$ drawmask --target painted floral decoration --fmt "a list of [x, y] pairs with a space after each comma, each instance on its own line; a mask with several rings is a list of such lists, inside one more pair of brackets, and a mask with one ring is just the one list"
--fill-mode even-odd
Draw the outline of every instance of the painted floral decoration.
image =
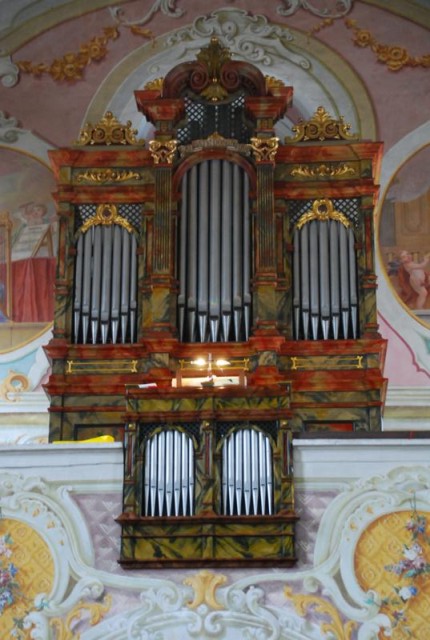
[[419, 595], [421, 586], [421, 576], [430, 575], [430, 565], [425, 556], [430, 548], [430, 536], [426, 534], [427, 520], [425, 516], [418, 513], [415, 505], [405, 526], [411, 537], [410, 543], [403, 545], [402, 557], [396, 563], [385, 566], [385, 570], [398, 576], [399, 581], [393, 588], [396, 595], [390, 598], [383, 598], [382, 605], [389, 607], [393, 621], [393, 627], [401, 627], [403, 632], [411, 635], [407, 622], [407, 604]]
[[12, 551], [10, 547], [12, 540], [9, 534], [7, 534], [0, 537], [0, 617], [5, 609], [5, 608], [11, 606], [16, 600], [20, 592], [19, 584], [15, 579], [18, 572], [17, 567], [10, 560], [12, 555]]

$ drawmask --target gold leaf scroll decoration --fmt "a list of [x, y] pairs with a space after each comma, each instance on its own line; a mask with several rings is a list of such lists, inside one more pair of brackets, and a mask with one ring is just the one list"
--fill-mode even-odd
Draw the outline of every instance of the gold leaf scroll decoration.
[[202, 604], [207, 604], [211, 609], [218, 610], [224, 609], [223, 607], [216, 599], [216, 589], [227, 582], [227, 577], [222, 574], [215, 574], [207, 570], [202, 570], [199, 573], [184, 579], [183, 583], [192, 587], [194, 591], [194, 600], [188, 604], [189, 608], [195, 609]]
[[77, 182], [87, 182], [99, 184], [103, 184], [107, 182], [123, 182], [131, 180], [139, 180], [141, 176], [138, 172], [129, 170], [116, 170], [109, 168], [105, 169], [100, 169], [88, 170], [79, 174], [77, 177]]
[[286, 137], [284, 143], [293, 142], [305, 141], [343, 140], [357, 140], [358, 137], [349, 133], [351, 125], [345, 122], [342, 116], [338, 119], [334, 118], [320, 105], [313, 116], [308, 121], [300, 120], [292, 129], [295, 134], [294, 138]]
[[112, 596], [106, 595], [102, 603], [86, 603], [80, 602], [66, 615], [65, 619], [59, 618], [53, 618], [50, 622], [50, 628], [54, 631], [56, 640], [77, 640], [78, 637], [74, 628], [82, 619], [84, 613], [89, 615], [89, 623], [92, 627], [98, 624], [110, 610], [112, 603]]
[[363, 48], [368, 46], [376, 55], [378, 62], [385, 64], [390, 71], [398, 71], [406, 67], [417, 67], [430, 68], [430, 54], [417, 57], [411, 55], [406, 48], [395, 44], [391, 46], [379, 43], [369, 30], [357, 26], [357, 21], [350, 19], [345, 19], [345, 24], [347, 28], [352, 29], [354, 35], [353, 40], [355, 45]]
[[106, 113], [96, 125], [87, 122], [80, 133], [78, 140], [76, 144], [81, 146], [90, 145], [104, 145], [108, 146], [112, 144], [119, 145], [144, 145], [146, 141], [136, 139], [137, 130], [132, 128], [131, 120], [123, 124], [113, 115], [111, 111], [107, 111]]
[[91, 226], [102, 225], [108, 225], [117, 224], [124, 227], [130, 234], [133, 230], [133, 228], [127, 220], [118, 214], [116, 205], [112, 204], [100, 204], [96, 210], [96, 214], [87, 220], [79, 230], [84, 234]]
[[352, 635], [357, 626], [356, 621], [351, 621], [343, 622], [336, 608], [330, 603], [321, 597], [317, 596], [300, 594], [294, 595], [291, 588], [284, 586], [284, 593], [287, 598], [292, 601], [298, 614], [305, 619], [308, 610], [311, 609], [316, 614], [320, 614], [325, 619], [319, 621], [321, 633], [326, 637], [336, 638], [336, 640], [352, 640]]
[[56, 58], [50, 63], [36, 63], [29, 61], [17, 61], [16, 64], [22, 73], [32, 74], [37, 77], [47, 74], [51, 76], [53, 80], [60, 82], [75, 82], [82, 79], [85, 68], [93, 62], [98, 62], [104, 59], [108, 53], [107, 44], [110, 40], [116, 40], [119, 36], [119, 30], [115, 27], [108, 27], [103, 30], [103, 35], [94, 37], [88, 42], [80, 46], [78, 52], [68, 52], [62, 57]]
[[310, 178], [319, 177], [325, 177], [330, 178], [356, 174], [356, 169], [352, 166], [346, 163], [342, 163], [337, 165], [332, 165], [322, 164], [315, 167], [311, 167], [307, 165], [299, 165], [291, 170], [290, 175]]
[[347, 228], [350, 226], [350, 222], [345, 215], [340, 212], [335, 210], [331, 200], [325, 198], [316, 200], [313, 202], [311, 211], [304, 214], [300, 217], [296, 224], [296, 228], [299, 229], [309, 222], [313, 220], [326, 221], [331, 219], [340, 222]]

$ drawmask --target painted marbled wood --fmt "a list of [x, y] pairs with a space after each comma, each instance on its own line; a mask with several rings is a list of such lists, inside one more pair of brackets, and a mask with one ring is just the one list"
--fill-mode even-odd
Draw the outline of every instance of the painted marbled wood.
[[121, 516], [118, 520], [123, 527], [120, 563], [126, 568], [149, 566], [173, 566], [190, 565], [204, 560], [206, 566], [214, 565], [237, 566], [251, 562], [258, 565], [293, 564], [295, 560], [294, 551], [294, 529], [295, 515], [291, 513], [283, 516], [270, 516], [228, 517], [224, 516], [175, 518], [132, 518]]

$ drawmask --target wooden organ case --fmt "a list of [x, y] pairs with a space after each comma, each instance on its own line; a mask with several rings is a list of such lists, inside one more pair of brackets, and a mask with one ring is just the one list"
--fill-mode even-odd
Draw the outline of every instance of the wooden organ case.
[[294, 499], [291, 454], [291, 433], [319, 430], [379, 431], [386, 383], [382, 374], [385, 345], [377, 330], [373, 222], [382, 144], [355, 140], [342, 118], [335, 120], [321, 106], [310, 120], [298, 122], [294, 137], [281, 142], [275, 135], [275, 123], [283, 118], [292, 98], [292, 90], [245, 62], [234, 61], [226, 48], [213, 39], [194, 61], [183, 63], [135, 94], [138, 108], [155, 128], [151, 142], [137, 141], [130, 124], [122, 125], [109, 111], [97, 125], [87, 124], [75, 146], [50, 153], [58, 184], [56, 196], [60, 225], [54, 333], [47, 350], [53, 369], [46, 390], [50, 397], [50, 440], [80, 439], [110, 432], [125, 444], [123, 513], [118, 518], [122, 531], [120, 563], [125, 567], [199, 565], [286, 565], [294, 563]]

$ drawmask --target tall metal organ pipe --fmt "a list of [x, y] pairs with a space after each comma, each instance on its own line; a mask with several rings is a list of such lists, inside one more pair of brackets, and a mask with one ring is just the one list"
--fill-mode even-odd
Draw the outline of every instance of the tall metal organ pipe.
[[293, 260], [293, 310], [294, 334], [296, 339], [354, 339], [358, 337], [358, 289], [354, 231], [337, 220], [312, 220], [294, 231], [293, 240], [294, 253]]
[[84, 233], [79, 235], [76, 246], [77, 252], [75, 262], [75, 276], [73, 302], [73, 334], [75, 343], [89, 344], [123, 343], [134, 342], [136, 338], [137, 314], [137, 241], [135, 235], [120, 225], [94, 225]]
[[249, 335], [251, 303], [250, 282], [251, 271], [250, 234], [249, 180], [247, 174], [237, 163], [216, 159], [204, 161], [193, 166], [183, 178], [181, 187], [182, 199], [179, 239], [180, 244], [178, 268], [179, 284], [178, 307], [178, 328], [181, 341], [198, 342], [222, 342], [247, 340]]

